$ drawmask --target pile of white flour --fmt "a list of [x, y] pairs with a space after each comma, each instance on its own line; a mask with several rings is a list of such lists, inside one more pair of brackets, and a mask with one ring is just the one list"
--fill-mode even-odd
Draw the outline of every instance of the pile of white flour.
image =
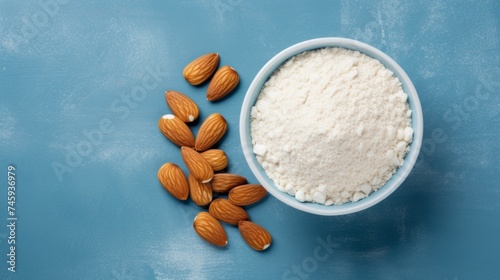
[[277, 69], [264, 85], [251, 112], [251, 131], [252, 141], [257, 159], [268, 175], [282, 192], [286, 192], [302, 202], [306, 201], [329, 205], [358, 201], [384, 185], [402, 164], [413, 136], [411, 125], [411, 112], [407, 100], [408, 96], [403, 90], [399, 80], [377, 60], [358, 52], [341, 48], [323, 48], [302, 53], [291, 58]]

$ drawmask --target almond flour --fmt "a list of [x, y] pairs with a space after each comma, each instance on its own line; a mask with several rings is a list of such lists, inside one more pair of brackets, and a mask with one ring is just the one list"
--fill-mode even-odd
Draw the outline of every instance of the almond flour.
[[251, 112], [251, 131], [252, 141], [257, 159], [267, 174], [275, 183], [278, 189], [293, 196], [299, 201], [313, 202], [327, 205], [358, 201], [383, 186], [402, 164], [413, 136], [411, 125], [411, 111], [407, 102], [408, 96], [403, 90], [399, 80], [377, 60], [359, 52], [341, 48], [324, 48], [304, 52], [293, 57], [278, 68], [265, 83]]

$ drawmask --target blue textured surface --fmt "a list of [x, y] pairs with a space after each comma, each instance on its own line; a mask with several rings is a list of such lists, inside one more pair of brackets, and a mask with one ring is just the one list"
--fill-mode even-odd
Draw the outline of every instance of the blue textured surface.
[[[303, 1], [245, 1], [241, 0], [187, 1], [16, 1], [0, 0], [0, 163], [0, 219], [0, 275], [0, 279], [381, 279], [500, 279], [498, 264], [500, 257], [500, 165], [499, 124], [500, 98], [500, 2], [496, 1]], [[424, 113], [425, 128], [423, 148], [416, 167], [400, 188], [386, 200], [367, 210], [342, 217], [321, 217], [299, 212], [270, 197], [248, 209], [251, 218], [271, 231], [275, 241], [267, 252], [254, 252], [242, 241], [236, 228], [226, 226], [230, 244], [223, 250], [205, 244], [192, 230], [192, 218], [201, 209], [190, 203], [179, 203], [163, 190], [156, 178], [157, 168], [167, 161], [181, 162], [178, 150], [163, 137], [157, 127], [157, 119], [168, 111], [163, 94], [166, 89], [175, 89], [190, 95], [201, 107], [202, 117], [218, 111], [228, 118], [229, 131], [220, 146], [230, 157], [230, 172], [242, 174], [255, 183], [241, 152], [238, 134], [238, 113], [244, 94], [255, 74], [271, 57], [288, 46], [307, 39], [330, 36], [353, 38], [375, 46], [396, 60], [409, 75], [419, 93]], [[221, 53], [221, 65], [229, 64], [239, 71], [242, 83], [233, 94], [221, 102], [209, 103], [204, 98], [205, 86], [194, 88], [182, 79], [182, 68], [194, 57], [212, 51]], [[8, 272], [7, 167], [10, 163], [16, 166], [17, 189], [16, 196], [16, 273]], [[64, 173], [57, 177], [53, 164], [65, 165]]]

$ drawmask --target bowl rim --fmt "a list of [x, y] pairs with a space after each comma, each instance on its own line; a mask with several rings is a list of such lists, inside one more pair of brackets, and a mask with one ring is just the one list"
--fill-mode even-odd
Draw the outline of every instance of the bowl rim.
[[[417, 159], [422, 144], [423, 134], [423, 114], [420, 101], [414, 85], [404, 70], [389, 56], [375, 47], [356, 40], [340, 37], [323, 37], [300, 42], [282, 50], [270, 59], [259, 71], [252, 81], [245, 95], [240, 112], [239, 130], [241, 146], [247, 163], [255, 177], [270, 194], [282, 202], [301, 211], [324, 216], [344, 215], [361, 211], [377, 204], [394, 192], [400, 186], [410, 173]], [[388, 181], [376, 191], [356, 202], [350, 202], [339, 205], [332, 205], [328, 206], [310, 202], [299, 202], [292, 196], [285, 192], [278, 190], [257, 161], [252, 148], [250, 126], [250, 114], [263, 85], [277, 68], [290, 58], [305, 51], [319, 49], [325, 47], [340, 47], [360, 52], [378, 60], [398, 78], [403, 86], [405, 92], [408, 96], [408, 102], [412, 112], [412, 127], [414, 131], [413, 139], [410, 145], [410, 149], [404, 159], [403, 163]]]

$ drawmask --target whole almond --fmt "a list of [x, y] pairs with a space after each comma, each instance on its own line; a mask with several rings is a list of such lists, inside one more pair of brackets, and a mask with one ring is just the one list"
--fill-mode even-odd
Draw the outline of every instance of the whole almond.
[[209, 209], [209, 213], [214, 217], [219, 220], [223, 221], [230, 224], [237, 225], [239, 221], [244, 220], [249, 220], [249, 217], [246, 211], [242, 208], [238, 206], [231, 204], [228, 200], [221, 198], [217, 198], [210, 203]]
[[190, 172], [193, 176], [195, 178], [202, 183], [207, 183], [211, 181], [214, 175], [212, 167], [210, 165], [198, 152], [191, 148], [187, 147], [181, 147], [181, 155], [184, 162], [186, 166]]
[[239, 76], [235, 69], [227, 65], [222, 67], [216, 72], [209, 85], [207, 91], [206, 96], [209, 101], [214, 101], [220, 99], [224, 97], [232, 91], [238, 85], [239, 81]]
[[188, 177], [189, 193], [192, 201], [196, 204], [200, 206], [205, 206], [209, 204], [212, 200], [213, 195], [212, 190], [210, 183], [202, 183], [195, 178], [192, 174], [189, 174]]
[[229, 192], [231, 189], [237, 186], [242, 185], [247, 183], [247, 179], [244, 177], [236, 174], [228, 173], [216, 173], [213, 177], [211, 183], [212, 189], [214, 192], [225, 193]]
[[221, 114], [217, 113], [213, 113], [206, 118], [200, 127], [195, 142], [195, 149], [201, 152], [206, 150], [210, 148], [218, 142], [224, 135], [227, 130], [228, 126], [226, 120]]
[[233, 188], [229, 191], [228, 198], [229, 202], [235, 205], [242, 206], [246, 206], [255, 203], [265, 197], [267, 193], [266, 189], [260, 185], [256, 184], [247, 184], [241, 185]]
[[210, 243], [217, 246], [226, 246], [228, 242], [227, 235], [225, 231], [220, 222], [207, 212], [200, 212], [195, 218], [193, 222], [193, 226], [198, 235], [205, 240]]
[[180, 167], [173, 163], [166, 163], [159, 168], [158, 174], [158, 178], [163, 187], [173, 196], [180, 200], [186, 200], [188, 196], [189, 190], [188, 183], [185, 175]]
[[272, 238], [268, 231], [261, 226], [249, 221], [243, 221], [243, 220], [238, 223], [238, 228], [243, 238], [249, 246], [255, 250], [260, 251], [267, 249], [271, 244]]
[[215, 53], [208, 53], [197, 58], [191, 62], [185, 67], [183, 71], [183, 75], [188, 82], [193, 85], [198, 85], [209, 79], [213, 74], [217, 68], [219, 61], [219, 54]]
[[195, 143], [195, 139], [192, 132], [189, 128], [180, 118], [175, 116], [171, 114], [166, 114], [161, 117], [159, 121], [158, 125], [162, 133], [171, 141], [178, 146], [183, 147], [181, 146], [194, 147]]
[[187, 96], [179, 92], [170, 90], [165, 92], [166, 101], [169, 107], [172, 111], [174, 115], [178, 117], [184, 122], [191, 122], [197, 119], [199, 114], [199, 109], [195, 102]]
[[210, 149], [201, 153], [201, 154], [207, 161], [212, 167], [213, 171], [220, 171], [226, 168], [228, 164], [228, 160], [227, 156], [223, 150], [217, 149]]

